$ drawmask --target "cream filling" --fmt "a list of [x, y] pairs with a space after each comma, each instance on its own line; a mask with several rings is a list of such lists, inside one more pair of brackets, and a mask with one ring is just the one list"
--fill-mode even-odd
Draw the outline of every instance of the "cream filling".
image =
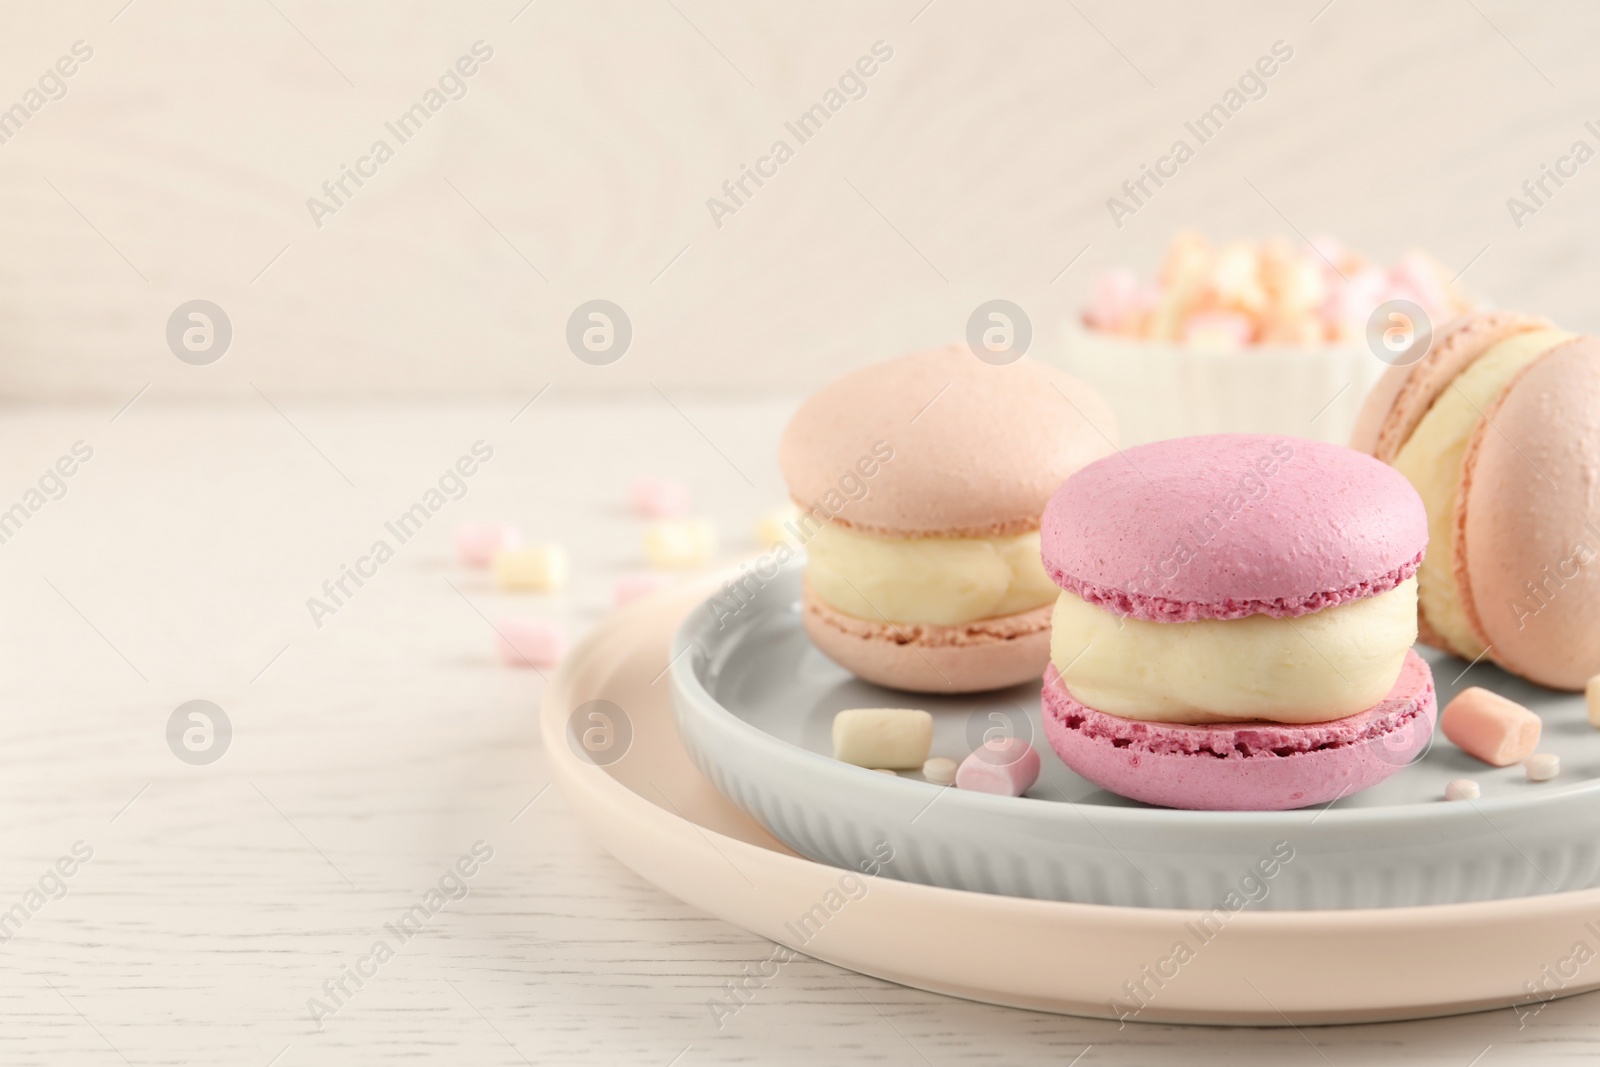
[[1162, 722], [1199, 723], [1263, 720], [1284, 723], [1314, 723], [1344, 718], [1380, 703], [1394, 686], [1416, 634], [1417, 581], [1412, 577], [1388, 592], [1293, 618], [1254, 615], [1240, 619], [1163, 623], [1121, 618], [1063, 591], [1053, 614], [1051, 656], [1071, 695], [1088, 707], [1125, 718]]
[[807, 580], [814, 595], [838, 611], [867, 620], [952, 626], [1028, 611], [1049, 604], [1059, 591], [1044, 571], [1040, 555], [1040, 534], [1036, 531], [1006, 537], [890, 538], [858, 532], [827, 523], [807, 542]]
[[1456, 500], [1461, 480], [1466, 449], [1482, 415], [1518, 371], [1544, 352], [1575, 335], [1553, 329], [1517, 334], [1494, 345], [1462, 372], [1432, 405], [1392, 463], [1411, 483], [1425, 503], [1429, 525], [1429, 547], [1418, 574], [1420, 603], [1427, 620], [1456, 653], [1472, 659], [1485, 651], [1471, 629], [1454, 575], [1457, 552], [1455, 522]]

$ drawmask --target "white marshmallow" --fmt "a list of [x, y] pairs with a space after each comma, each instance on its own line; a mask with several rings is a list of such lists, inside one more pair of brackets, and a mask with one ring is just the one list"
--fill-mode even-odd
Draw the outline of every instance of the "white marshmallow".
[[834, 758], [846, 763], [871, 769], [919, 769], [927, 759], [932, 739], [932, 716], [926, 711], [901, 708], [859, 708], [841, 711], [835, 715], [832, 726]]
[[933, 784], [944, 786], [954, 785], [958, 766], [954, 760], [943, 757], [936, 757], [928, 760], [923, 764], [922, 772], [925, 780]]
[[1536, 753], [1524, 761], [1524, 767], [1528, 781], [1541, 782], [1551, 780], [1559, 774], [1560, 768], [1560, 759], [1558, 755], [1551, 753]]

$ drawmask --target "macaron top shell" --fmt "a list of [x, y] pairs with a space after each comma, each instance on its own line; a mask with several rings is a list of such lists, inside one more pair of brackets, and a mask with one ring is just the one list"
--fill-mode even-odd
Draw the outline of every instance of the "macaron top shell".
[[1556, 346], [1522, 369], [1485, 413], [1468, 447], [1456, 512], [1457, 549], [1456, 576], [1473, 630], [1502, 666], [1533, 681], [1559, 689], [1579, 690], [1600, 668], [1600, 436], [1600, 340], [1584, 336]]
[[1427, 516], [1420, 497], [1400, 473], [1371, 457], [1337, 445], [1277, 435], [1225, 434], [1175, 439], [1139, 446], [1097, 461], [1067, 480], [1046, 506], [1042, 524], [1042, 557], [1055, 583], [1115, 614], [1154, 621], [1241, 618], [1255, 613], [1287, 618], [1388, 591], [1415, 573], [1428, 540]]
[[[844, 526], [884, 536], [982, 536], [1018, 533], [1035, 528], [1045, 503], [1064, 478], [1090, 461], [1113, 451], [1117, 424], [1108, 406], [1095, 391], [1070, 375], [1024, 358], [1003, 366], [987, 363], [961, 345], [878, 363], [842, 376], [802, 403], [782, 435], [778, 461], [793, 500], [803, 509], [815, 508]], [[860, 466], [886, 446], [893, 451], [891, 459]]]
[[1542, 318], [1510, 311], [1491, 311], [1456, 319], [1432, 336], [1427, 351], [1412, 361], [1409, 350], [1401, 363], [1388, 367], [1366, 396], [1352, 435], [1352, 447], [1391, 463], [1434, 403], [1462, 371], [1497, 343], [1516, 334], [1553, 327]]

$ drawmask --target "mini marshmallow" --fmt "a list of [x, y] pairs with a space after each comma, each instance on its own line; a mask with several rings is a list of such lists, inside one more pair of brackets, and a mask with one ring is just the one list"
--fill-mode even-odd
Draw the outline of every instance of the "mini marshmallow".
[[1587, 682], [1585, 689], [1588, 721], [1592, 727], [1600, 728], [1600, 675], [1596, 675]]
[[1083, 313], [1084, 321], [1094, 329], [1109, 332], [1116, 332], [1130, 326], [1144, 309], [1140, 284], [1133, 272], [1125, 268], [1115, 268], [1102, 275], [1093, 287], [1089, 302]]
[[1440, 724], [1445, 736], [1469, 754], [1494, 766], [1502, 767], [1521, 762], [1533, 753], [1539, 741], [1542, 725], [1538, 716], [1526, 707], [1480, 687], [1468, 687], [1451, 700], [1440, 715]]
[[1342, 286], [1332, 289], [1321, 311], [1326, 320], [1359, 332], [1374, 309], [1384, 301], [1389, 279], [1384, 271], [1376, 267], [1366, 267], [1352, 274]]
[[1014, 797], [1023, 795], [1037, 780], [1041, 767], [1040, 755], [1031, 745], [1019, 738], [1007, 737], [988, 742], [967, 756], [956, 772], [955, 785], [961, 789]]
[[954, 760], [943, 757], [936, 757], [928, 760], [923, 765], [922, 772], [926, 781], [941, 786], [949, 786], [954, 784], [958, 767]]
[[1479, 785], [1476, 781], [1468, 779], [1459, 779], [1450, 781], [1446, 786], [1444, 796], [1447, 801], [1474, 800], [1479, 798], [1481, 794]]
[[1299, 257], [1283, 265], [1271, 274], [1268, 284], [1275, 294], [1278, 314], [1287, 318], [1309, 314], [1323, 303], [1327, 296], [1327, 288], [1324, 281], [1321, 260]]
[[504, 549], [496, 553], [493, 560], [493, 570], [496, 583], [505, 589], [537, 591], [553, 591], [565, 586], [568, 576], [568, 561], [565, 549], [558, 545], [536, 545], [514, 549]]
[[1390, 270], [1388, 277], [1393, 290], [1392, 296], [1407, 298], [1417, 302], [1429, 315], [1438, 316], [1450, 306], [1450, 297], [1444, 277], [1437, 263], [1424, 253], [1414, 250], [1406, 253]]
[[1560, 770], [1560, 759], [1558, 755], [1551, 753], [1536, 753], [1524, 761], [1524, 768], [1528, 780], [1536, 782], [1548, 781], [1556, 777]]
[[486, 568], [492, 564], [495, 554], [503, 549], [518, 549], [522, 543], [521, 533], [516, 526], [506, 523], [463, 523], [456, 528], [454, 539], [455, 548], [460, 562], [469, 567]]
[[932, 716], [924, 710], [900, 708], [859, 708], [840, 711], [835, 715], [832, 726], [834, 758], [843, 762], [871, 769], [917, 769], [926, 761], [932, 740]]
[[767, 511], [756, 521], [755, 534], [758, 543], [762, 548], [771, 549], [782, 543], [787, 543], [795, 548], [797, 541], [795, 536], [788, 528], [788, 524], [794, 523], [799, 515], [799, 509], [791, 503], [778, 506]]
[[[1081, 315], [1086, 328], [1103, 333], [1182, 342], [1192, 347], [1229, 351], [1247, 345], [1320, 346], [1332, 340], [1361, 338], [1371, 311], [1386, 300], [1402, 298], [1417, 302], [1434, 322], [1442, 322], [1469, 308], [1448, 280], [1451, 273], [1425, 254], [1410, 252], [1390, 269], [1378, 268], [1326, 236], [1311, 239], [1310, 247], [1298, 249], [1285, 238], [1233, 243], [1214, 249], [1202, 235], [1188, 231], [1173, 237], [1152, 290], [1123, 268], [1105, 274], [1097, 282]], [[1241, 342], [1239, 327], [1216, 315], [1242, 315], [1251, 329]]]
[[1254, 327], [1250, 319], [1243, 315], [1233, 312], [1211, 312], [1193, 315], [1183, 321], [1182, 338], [1184, 343], [1202, 349], [1216, 351], [1231, 351], [1247, 346], [1251, 342], [1254, 332]]
[[1163, 285], [1170, 289], [1197, 286], [1204, 281], [1213, 260], [1213, 252], [1210, 241], [1203, 235], [1195, 231], [1180, 231], [1172, 238], [1160, 267], [1159, 278]]
[[1333, 273], [1337, 268], [1333, 265], [1338, 264], [1346, 258], [1346, 250], [1342, 242], [1334, 236], [1324, 233], [1319, 233], [1309, 236], [1308, 243], [1315, 254], [1328, 265], [1329, 272]]
[[651, 565], [663, 569], [690, 569], [708, 564], [716, 554], [717, 540], [714, 526], [707, 519], [680, 519], [653, 523], [645, 530], [644, 547], [646, 556]]
[[618, 607], [672, 584], [677, 580], [674, 576], [655, 572], [632, 572], [620, 576], [613, 585], [612, 596], [613, 604]]
[[630, 485], [630, 501], [633, 511], [640, 517], [654, 519], [668, 519], [686, 517], [691, 509], [691, 495], [687, 486], [676, 480], [661, 478], [638, 478]]
[[[1264, 311], [1268, 303], [1268, 295], [1260, 280], [1261, 272], [1260, 257], [1253, 246], [1241, 243], [1227, 246], [1218, 253], [1211, 270], [1211, 286], [1217, 300], [1225, 307], [1257, 315]], [[1191, 316], [1190, 323], [1200, 316]]]
[[1291, 345], [1319, 345], [1326, 339], [1326, 326], [1320, 318], [1311, 314], [1301, 314], [1290, 319], [1269, 318], [1262, 323], [1259, 338], [1262, 344]]
[[568, 642], [564, 629], [558, 623], [523, 617], [506, 617], [496, 624], [498, 649], [501, 659], [510, 666], [527, 667], [539, 667], [556, 666], [566, 654]]

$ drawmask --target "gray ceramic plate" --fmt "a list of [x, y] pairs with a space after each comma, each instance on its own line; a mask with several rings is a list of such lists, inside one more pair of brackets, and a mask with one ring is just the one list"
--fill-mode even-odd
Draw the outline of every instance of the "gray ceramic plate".
[[[1600, 732], [1588, 725], [1582, 697], [1543, 690], [1493, 668], [1418, 649], [1434, 669], [1441, 707], [1462, 686], [1483, 685], [1535, 708], [1545, 721], [1541, 750], [1560, 754], [1563, 773], [1551, 783], [1529, 783], [1520, 767], [1491, 769], [1439, 736], [1421, 759], [1374, 788], [1322, 808], [1285, 812], [1200, 812], [1153, 808], [1109, 794], [1066, 768], [1042, 738], [1037, 684], [973, 696], [933, 697], [886, 690], [858, 680], [818, 652], [803, 632], [799, 610], [799, 566], [787, 567], [731, 618], [704, 605], [687, 616], [675, 637], [671, 675], [673, 704], [682, 738], [701, 769], [725, 796], [804, 856], [853, 868], [892, 852], [883, 874], [955, 889], [1088, 903], [1173, 908], [1331, 909], [1420, 905], [1525, 896], [1600, 886]], [[925, 707], [935, 718], [933, 753], [960, 760], [992, 728], [1032, 737], [1045, 765], [1038, 783], [1020, 799], [936, 787], [913, 776], [892, 777], [840, 763], [830, 757], [833, 713], [860, 705]], [[1483, 797], [1475, 802], [1443, 802], [1444, 783], [1463, 776], [1480, 782]]]

